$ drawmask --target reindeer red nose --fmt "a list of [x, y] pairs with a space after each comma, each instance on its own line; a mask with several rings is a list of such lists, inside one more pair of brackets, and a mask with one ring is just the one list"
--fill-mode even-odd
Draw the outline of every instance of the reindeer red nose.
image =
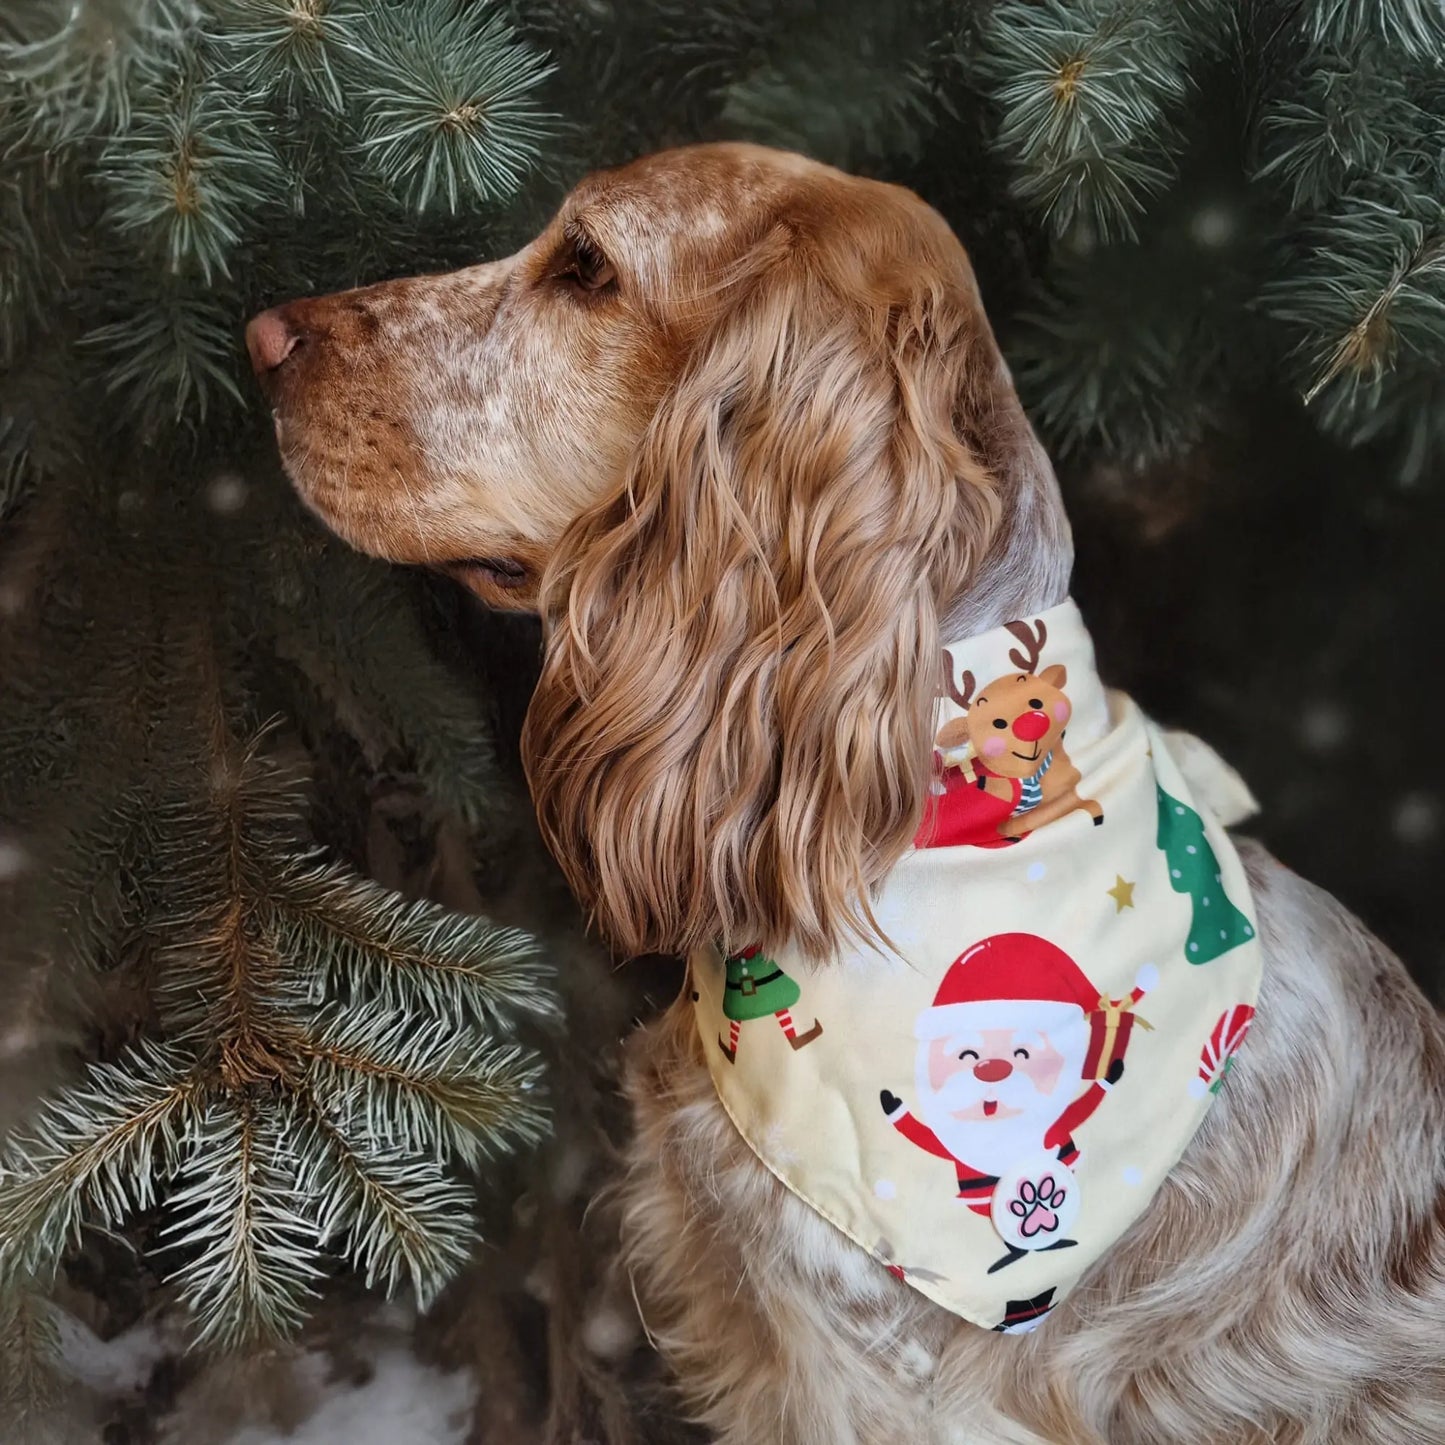
[[1012, 733], [1022, 741], [1031, 742], [1039, 740], [1048, 732], [1050, 725], [1049, 718], [1041, 711], [1033, 710], [1019, 715], [1012, 724]]
[[985, 1059], [975, 1065], [973, 1070], [976, 1080], [987, 1083], [995, 1083], [1007, 1078], [1013, 1070], [1010, 1062], [1003, 1059]]

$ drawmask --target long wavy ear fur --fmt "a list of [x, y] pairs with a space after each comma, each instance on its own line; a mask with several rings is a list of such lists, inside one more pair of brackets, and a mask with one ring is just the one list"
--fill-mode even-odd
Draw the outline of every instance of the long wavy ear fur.
[[719, 296], [715, 321], [645, 435], [624, 493], [574, 523], [549, 571], [542, 604], [549, 631], [544, 669], [523, 736], [524, 758], [543, 831], [571, 884], [613, 945], [629, 953], [789, 941], [810, 956], [825, 957], [846, 937], [872, 933], [868, 894], [914, 837], [928, 784], [934, 697], [941, 685], [936, 611], [963, 587], [997, 523], [998, 503], [988, 464], [962, 438], [987, 434], [1001, 368], [963, 251], [939, 217], [906, 193], [874, 186], [868, 204], [775, 222]]

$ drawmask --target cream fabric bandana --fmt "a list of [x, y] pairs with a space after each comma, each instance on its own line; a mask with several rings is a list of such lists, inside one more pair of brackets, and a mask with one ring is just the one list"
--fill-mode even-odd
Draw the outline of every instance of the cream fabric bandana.
[[[1163, 735], [1124, 694], [1105, 692], [1095, 672], [1092, 644], [1072, 600], [1041, 615], [950, 646], [951, 695], [938, 701], [935, 788], [915, 845], [888, 877], [874, 908], [894, 950], [855, 950], [817, 969], [789, 954], [701, 952], [690, 961], [697, 1022], [719, 1097], [744, 1139], [784, 1184], [897, 1275], [936, 1303], [986, 1329], [1032, 1329], [1139, 1216], [1202, 1122], [1252, 1018], [1262, 965], [1246, 877], [1220, 822], [1191, 787]], [[1187, 739], [1189, 777], [1236, 822], [1241, 784], [1203, 744]]]

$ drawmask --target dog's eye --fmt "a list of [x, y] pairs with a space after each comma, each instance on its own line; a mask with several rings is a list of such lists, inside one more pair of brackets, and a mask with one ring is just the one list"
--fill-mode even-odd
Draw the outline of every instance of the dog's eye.
[[972, 1060], [977, 1061], [980, 1056], [976, 1051], [969, 1049], [965, 1049], [958, 1054], [959, 1061]]
[[1023, 1048], [1014, 1049], [1014, 1057], [1019, 1059], [1028, 1060], [1030, 1056], [1028, 1050]]
[[616, 283], [616, 269], [588, 234], [578, 229], [570, 229], [566, 234], [566, 246], [552, 275], [557, 280], [577, 291], [594, 293], [602, 291]]

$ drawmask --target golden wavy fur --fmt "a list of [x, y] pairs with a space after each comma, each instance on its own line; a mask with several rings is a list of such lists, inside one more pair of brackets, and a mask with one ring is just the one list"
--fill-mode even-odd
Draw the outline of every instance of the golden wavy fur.
[[715, 316], [648, 425], [622, 488], [565, 532], [548, 572], [541, 607], [555, 619], [524, 739], [524, 757], [545, 837], [607, 936], [625, 952], [686, 950], [713, 940], [792, 939], [820, 956], [832, 951], [853, 912], [916, 832], [929, 771], [931, 702], [938, 684], [937, 598], [955, 595], [991, 534], [998, 501], [983, 463], [957, 436], [952, 418], [979, 403], [978, 358], [991, 352], [960, 251], [920, 205], [869, 212], [866, 194], [811, 217], [802, 207], [772, 224], [719, 282]]
[[[578, 895], [619, 949], [684, 951], [705, 940], [791, 940], [820, 955], [869, 923], [866, 896], [913, 837], [926, 787], [940, 629], [959, 636], [1047, 608], [1065, 597], [1072, 554], [1057, 489], [998, 356], [963, 252], [940, 219], [912, 194], [752, 146], [674, 150], [585, 180], [538, 239], [503, 262], [280, 307], [251, 323], [252, 358], [274, 401], [282, 453], [303, 497], [343, 536], [381, 556], [442, 566], [489, 603], [542, 610], [547, 652], [523, 747], [542, 828]], [[627, 1085], [638, 1125], [620, 1192], [628, 1279], [689, 1409], [725, 1442], [856, 1445], [1029, 1441], [1090, 1445], [1445, 1441], [1445, 1033], [1402, 967], [1338, 905], [1246, 846], [1268, 961], [1258, 1016], [1222, 1099], [1145, 1216], [1033, 1336], [993, 1336], [944, 1313], [895, 1280], [774, 1181], [738, 1137], [715, 1099], [686, 1005], [632, 1040]]]

